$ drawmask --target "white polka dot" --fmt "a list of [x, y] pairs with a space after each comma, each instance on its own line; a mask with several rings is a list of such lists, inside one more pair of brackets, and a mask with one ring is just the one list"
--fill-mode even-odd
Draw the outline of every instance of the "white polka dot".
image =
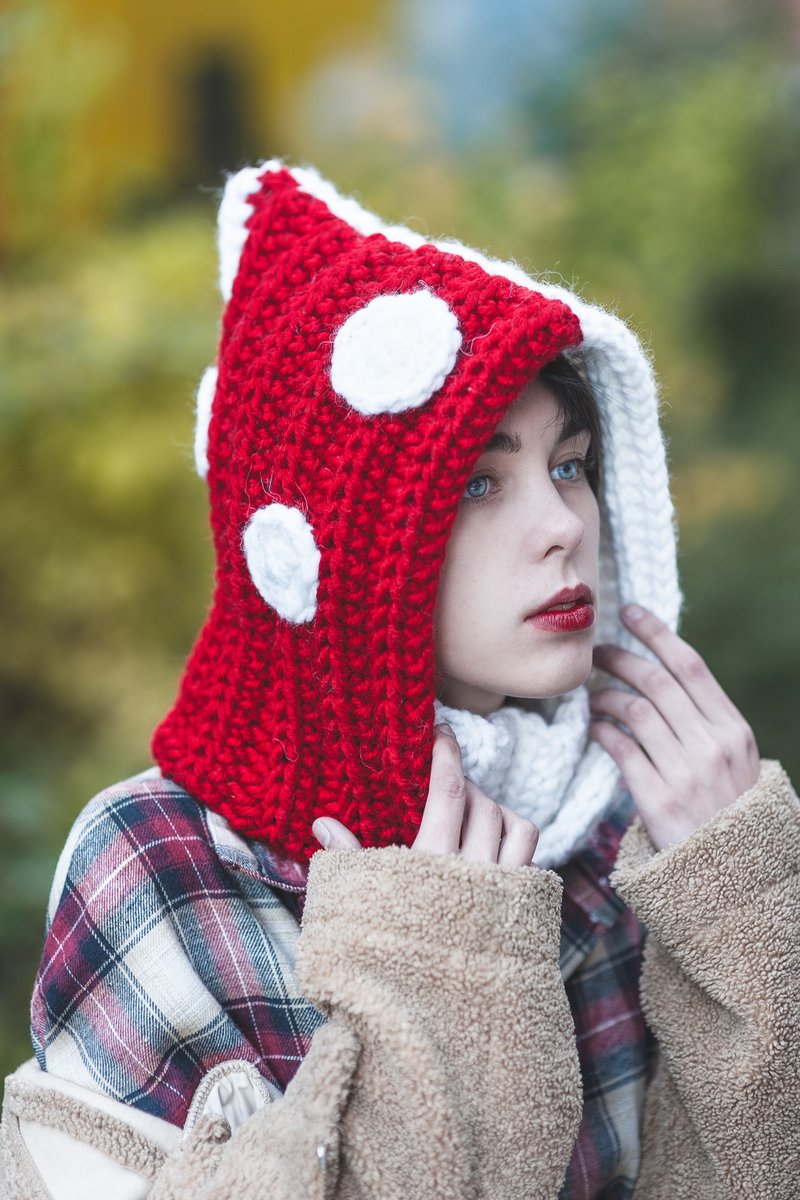
[[196, 407], [194, 449], [194, 455], [197, 473], [202, 478], [206, 477], [209, 466], [207, 454], [209, 428], [218, 375], [217, 367], [210, 367], [204, 372], [196, 394]]
[[316, 598], [319, 574], [320, 553], [316, 545], [310, 524], [297, 509], [274, 502], [257, 510], [248, 522], [243, 535], [243, 547], [250, 575], [262, 598], [286, 620], [299, 625], [311, 621], [316, 613]]
[[335, 335], [331, 363], [331, 385], [354, 408], [365, 415], [400, 412], [420, 406], [440, 389], [455, 363], [462, 339], [456, 318], [445, 301], [425, 289], [416, 292], [378, 296], [348, 318]]

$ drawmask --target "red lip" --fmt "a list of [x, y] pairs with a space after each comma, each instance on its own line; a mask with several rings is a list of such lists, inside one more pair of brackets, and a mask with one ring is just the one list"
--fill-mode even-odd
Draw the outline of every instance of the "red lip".
[[583, 630], [593, 625], [595, 617], [593, 597], [591, 590], [588, 586], [580, 584], [573, 588], [565, 588], [550, 598], [543, 606], [527, 616], [525, 620], [538, 628], [559, 632], [571, 632]]
[[528, 618], [538, 616], [547, 612], [556, 606], [593, 605], [593, 597], [591, 589], [586, 585], [580, 584], [572, 588], [565, 588], [549, 598], [541, 607], [528, 614]]

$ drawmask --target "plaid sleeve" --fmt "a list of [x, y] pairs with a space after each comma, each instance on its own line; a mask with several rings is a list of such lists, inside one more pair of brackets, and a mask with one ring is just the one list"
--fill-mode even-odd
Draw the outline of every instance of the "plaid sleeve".
[[178, 786], [151, 772], [103, 792], [80, 814], [62, 855], [51, 896], [44, 950], [32, 1001], [32, 1040], [40, 1067], [182, 1127], [195, 1090], [208, 1069], [233, 1058], [251, 1062], [274, 1087], [284, 1090], [307, 1051], [321, 1015], [296, 992], [293, 969], [299, 927], [292, 898], [253, 871], [239, 870], [216, 853], [204, 810]]

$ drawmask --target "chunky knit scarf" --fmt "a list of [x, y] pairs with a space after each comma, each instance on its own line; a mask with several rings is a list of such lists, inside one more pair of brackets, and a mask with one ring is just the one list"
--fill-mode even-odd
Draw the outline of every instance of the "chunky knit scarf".
[[437, 720], [447, 722], [453, 729], [459, 743], [465, 775], [491, 798], [533, 822], [539, 828], [539, 840], [534, 860], [540, 867], [562, 866], [585, 845], [592, 830], [606, 810], [617, 785], [618, 774], [614, 764], [598, 745], [587, 741], [589, 719], [588, 692], [582, 687], [569, 694], [548, 714], [508, 704], [487, 717], [435, 703]]

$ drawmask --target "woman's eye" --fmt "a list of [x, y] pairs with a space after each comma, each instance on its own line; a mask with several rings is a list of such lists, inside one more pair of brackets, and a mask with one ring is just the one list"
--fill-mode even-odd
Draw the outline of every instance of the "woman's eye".
[[474, 500], [480, 500], [485, 498], [489, 495], [491, 488], [491, 479], [485, 475], [472, 478], [467, 484], [464, 491], [464, 498]]
[[562, 482], [574, 482], [580, 478], [584, 468], [584, 463], [582, 459], [576, 458], [564, 462], [556, 466], [551, 472], [551, 476], [554, 480]]

